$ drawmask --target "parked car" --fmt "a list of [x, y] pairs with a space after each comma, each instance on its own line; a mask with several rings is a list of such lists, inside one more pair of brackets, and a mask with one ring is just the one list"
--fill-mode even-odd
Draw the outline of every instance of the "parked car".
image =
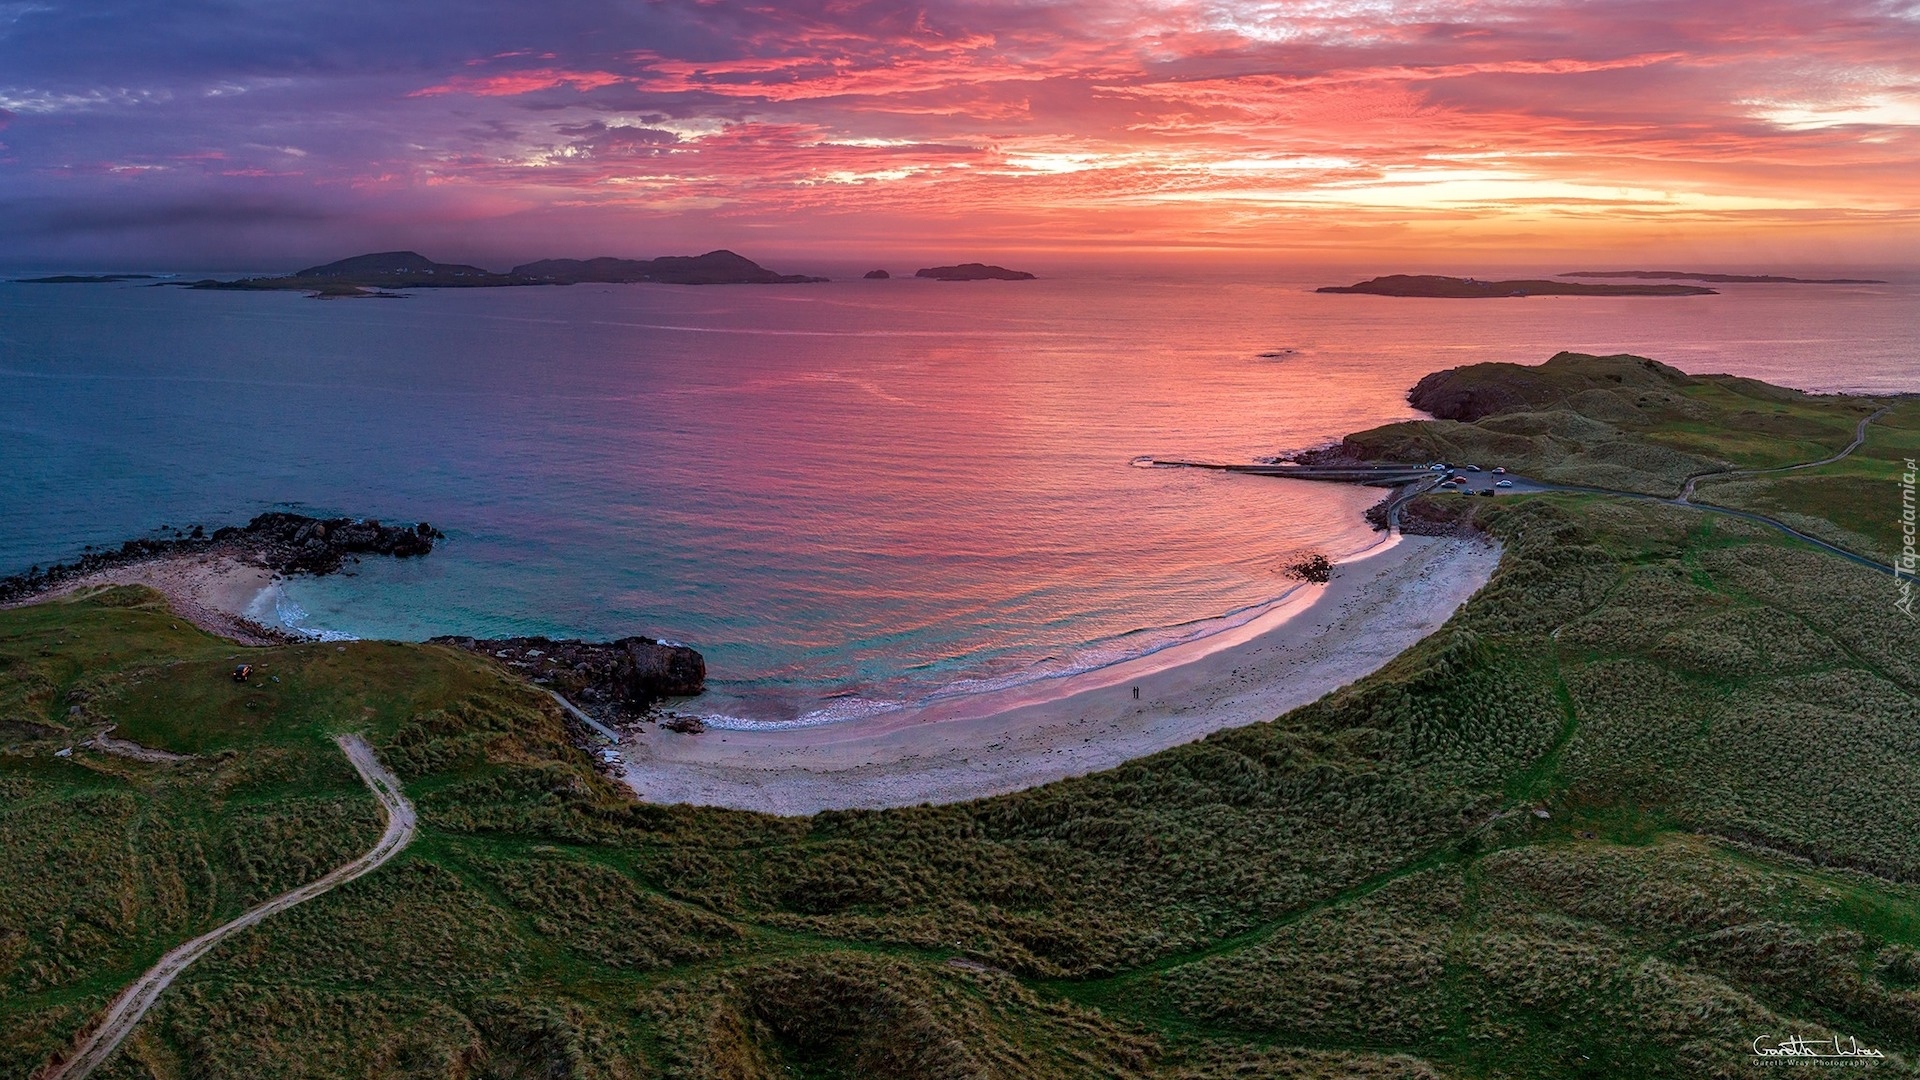
[[1466, 471], [1477, 472], [1481, 471], [1479, 466], [1473, 464], [1469, 464], [1465, 466]]
[[1495, 487], [1509, 488], [1514, 486], [1513, 480], [1503, 479], [1496, 482]]
[[1505, 474], [1507, 471], [1503, 466], [1496, 466], [1490, 471], [1496, 475], [1501, 474]]

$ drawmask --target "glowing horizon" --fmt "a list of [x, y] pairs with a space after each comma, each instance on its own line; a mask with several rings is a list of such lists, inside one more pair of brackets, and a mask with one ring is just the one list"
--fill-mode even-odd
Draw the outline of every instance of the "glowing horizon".
[[762, 6], [688, 0], [625, 7], [582, 4], [551, 12], [506, 6], [230, 10], [167, 4], [110, 19], [35, 5], [0, 5], [0, 238], [18, 259], [244, 262], [413, 246], [441, 259], [670, 254], [726, 246], [757, 257], [802, 252], [844, 258], [891, 252], [1218, 253], [1426, 265], [1454, 257], [1806, 263], [1910, 262], [1920, 231], [1920, 10], [1908, 3], [1213, 3], [1166, 0], [898, 4], [829, 0]]

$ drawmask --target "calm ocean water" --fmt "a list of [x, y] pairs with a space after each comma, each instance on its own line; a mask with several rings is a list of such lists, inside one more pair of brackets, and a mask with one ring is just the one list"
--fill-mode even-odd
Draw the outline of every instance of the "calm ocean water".
[[1359, 514], [1376, 491], [1128, 465], [1143, 453], [1240, 460], [1311, 446], [1410, 412], [1403, 393], [1425, 371], [1487, 359], [1535, 363], [1559, 349], [1639, 352], [1693, 371], [1728, 371], [1811, 389], [1920, 391], [1914, 282], [1872, 287], [1731, 286], [1714, 298], [1431, 301], [1312, 294], [1328, 277], [1059, 275], [1030, 283], [839, 282], [805, 287], [600, 286], [420, 292], [405, 300], [340, 302], [130, 286], [0, 286], [0, 572], [12, 572], [167, 525], [232, 523], [272, 507], [437, 523], [452, 539], [427, 560], [366, 562], [353, 575], [291, 583], [284, 610], [304, 626], [361, 636], [651, 634], [696, 645], [707, 655], [714, 689], [703, 709], [761, 720], [821, 719], [942, 693], [998, 686], [1108, 662], [1251, 617], [1290, 586], [1281, 568], [1304, 550], [1347, 553], [1372, 542]]

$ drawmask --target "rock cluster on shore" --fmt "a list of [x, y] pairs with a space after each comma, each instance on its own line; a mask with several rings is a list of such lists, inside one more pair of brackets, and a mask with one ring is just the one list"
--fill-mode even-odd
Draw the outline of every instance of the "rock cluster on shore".
[[555, 690], [589, 712], [636, 716], [662, 698], [695, 695], [704, 690], [705, 662], [701, 654], [691, 648], [642, 637], [629, 637], [602, 643], [534, 637], [483, 639], [461, 636], [444, 636], [430, 639], [431, 643], [450, 645], [495, 659], [530, 681]]
[[426, 522], [410, 525], [386, 525], [376, 520], [322, 519], [287, 512], [270, 512], [256, 516], [246, 526], [221, 528], [208, 535], [201, 525], [169, 537], [150, 537], [127, 540], [119, 548], [85, 552], [77, 560], [0, 579], [0, 603], [25, 599], [71, 579], [136, 562], [175, 555], [228, 554], [276, 572], [323, 575], [338, 571], [349, 556], [364, 554], [410, 557], [428, 554], [443, 534]]

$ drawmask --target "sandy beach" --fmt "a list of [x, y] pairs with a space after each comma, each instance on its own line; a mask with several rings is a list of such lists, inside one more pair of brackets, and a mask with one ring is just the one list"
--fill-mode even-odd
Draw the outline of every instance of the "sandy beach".
[[1328, 584], [1301, 587], [1276, 608], [1242, 627], [1145, 658], [1016, 689], [830, 725], [759, 731], [719, 730], [687, 735], [652, 726], [624, 742], [625, 780], [642, 799], [658, 803], [693, 803], [799, 816], [827, 809], [876, 808], [962, 801], [1018, 790], [1111, 767], [1228, 728], [1272, 719], [1373, 672], [1439, 627], [1492, 576], [1500, 548], [1481, 539], [1402, 536], [1337, 565]]
[[247, 645], [271, 645], [288, 640], [285, 634], [248, 617], [249, 605], [277, 579], [272, 571], [228, 554], [203, 553], [160, 556], [69, 579], [27, 601], [40, 602], [92, 588], [114, 585], [145, 585], [163, 593], [174, 612], [197, 627]]
[[[1328, 584], [1302, 584], [1262, 615], [1233, 629], [1100, 669], [833, 724], [770, 730], [715, 729], [688, 735], [651, 724], [628, 736], [620, 747], [624, 780], [640, 798], [657, 803], [693, 803], [799, 816], [827, 809], [878, 808], [961, 801], [1014, 791], [1115, 766], [1225, 729], [1271, 719], [1372, 673], [1440, 626], [1492, 576], [1500, 549], [1484, 539], [1397, 536], [1335, 566]], [[272, 644], [286, 639], [283, 632], [247, 617], [251, 606], [277, 580], [271, 571], [226, 553], [158, 557], [76, 578], [34, 599], [42, 600], [104, 585], [141, 584], [159, 590], [182, 619], [243, 644]]]

